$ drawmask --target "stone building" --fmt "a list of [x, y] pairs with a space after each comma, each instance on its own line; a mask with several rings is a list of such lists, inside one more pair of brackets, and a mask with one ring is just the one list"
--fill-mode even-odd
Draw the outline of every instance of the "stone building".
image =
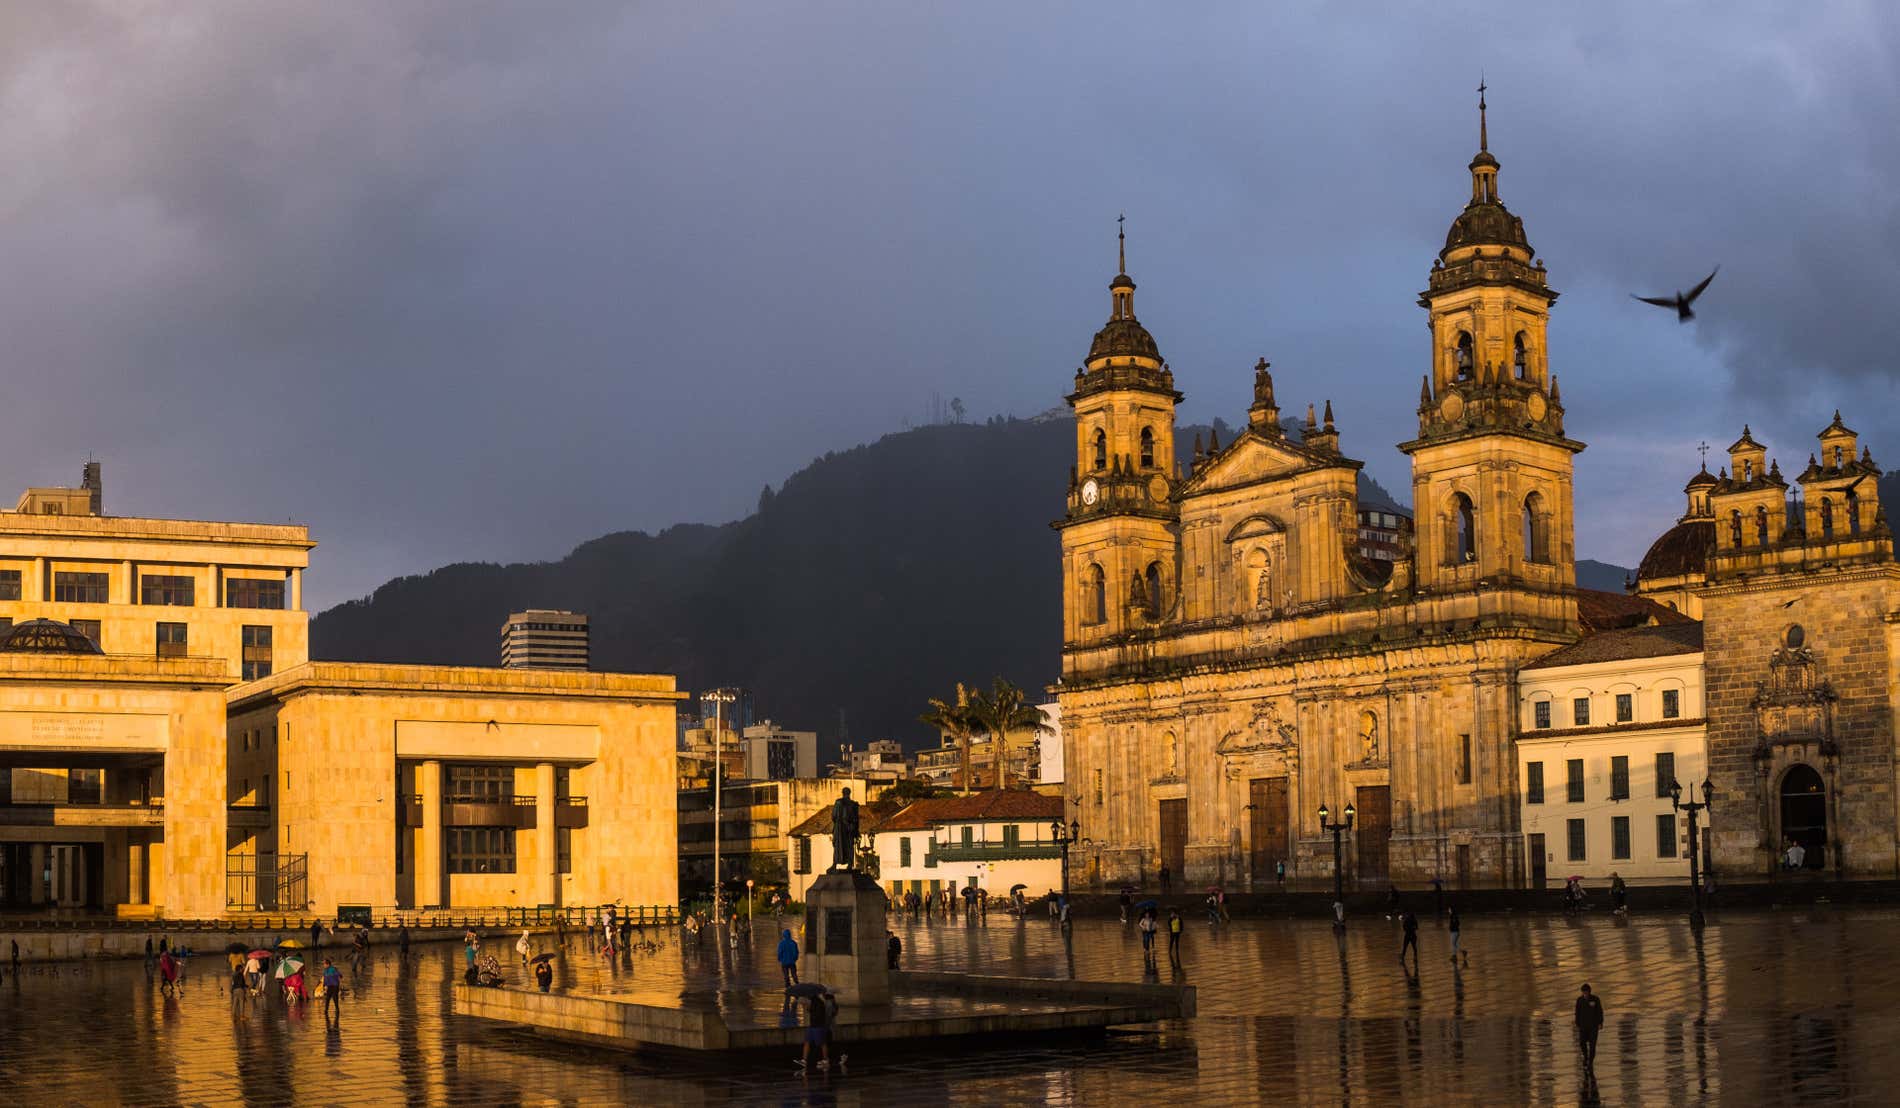
[[1345, 862], [1360, 879], [1420, 882], [1437, 874], [1472, 884], [1517, 885], [1525, 878], [1515, 749], [1518, 669], [1582, 634], [1573, 552], [1572, 460], [1584, 445], [1568, 436], [1545, 328], [1556, 297], [1518, 219], [1501, 202], [1481, 104], [1480, 150], [1469, 164], [1471, 198], [1453, 222], [1419, 299], [1430, 329], [1415, 438], [1399, 447], [1412, 458], [1413, 547], [1399, 560], [1367, 559], [1358, 550], [1357, 461], [1343, 453], [1334, 408], [1308, 405], [1301, 437], [1286, 433], [1268, 362], [1257, 362], [1247, 426], [1233, 441], [1197, 444], [1185, 472], [1174, 461], [1175, 374], [1134, 312], [1135, 284], [1123, 266], [1111, 283], [1111, 314], [1073, 380], [1076, 455], [1061, 532], [1065, 627], [1060, 687], [1070, 814], [1090, 842], [1079, 862], [1096, 882], [1140, 881], [1165, 864], [1192, 883], [1262, 880], [1282, 858], [1297, 877], [1328, 876], [1334, 852], [1316, 814], [1323, 803], [1358, 812]]

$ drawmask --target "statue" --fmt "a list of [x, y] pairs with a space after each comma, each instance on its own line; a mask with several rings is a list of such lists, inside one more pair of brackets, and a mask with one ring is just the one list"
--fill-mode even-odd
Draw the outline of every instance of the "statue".
[[849, 788], [844, 788], [839, 799], [834, 803], [832, 818], [833, 859], [830, 870], [854, 871], [856, 842], [859, 835], [859, 806], [851, 797]]

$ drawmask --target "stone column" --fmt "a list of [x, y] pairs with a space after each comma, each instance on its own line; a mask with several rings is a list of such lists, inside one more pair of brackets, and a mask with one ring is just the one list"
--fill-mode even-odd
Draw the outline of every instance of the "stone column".
[[301, 611], [303, 607], [301, 599], [301, 570], [293, 568], [290, 572], [289, 590], [290, 594], [289, 601], [289, 609]]
[[419, 766], [416, 777], [421, 809], [421, 826], [417, 833], [414, 860], [414, 900], [416, 908], [434, 908], [445, 907], [444, 887], [445, 883], [442, 841], [442, 768], [439, 760], [426, 760]]
[[29, 902], [35, 906], [44, 905], [48, 899], [48, 889], [44, 879], [45, 869], [47, 862], [47, 848], [45, 844], [35, 843], [30, 846], [29, 857], [30, 870], [29, 875]]
[[554, 905], [558, 903], [559, 878], [556, 822], [555, 769], [553, 763], [544, 762], [536, 764], [536, 847], [540, 870], [531, 886], [536, 896], [535, 905]]
[[135, 905], [146, 904], [148, 895], [147, 854], [145, 842], [136, 832], [127, 836], [127, 903]]

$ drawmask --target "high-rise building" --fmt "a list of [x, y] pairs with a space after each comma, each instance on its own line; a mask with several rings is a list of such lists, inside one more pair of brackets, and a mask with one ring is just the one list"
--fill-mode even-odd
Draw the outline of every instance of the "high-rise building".
[[590, 666], [589, 622], [587, 615], [561, 610], [530, 609], [510, 614], [503, 628], [501, 649], [502, 665], [507, 668], [537, 668], [587, 670]]

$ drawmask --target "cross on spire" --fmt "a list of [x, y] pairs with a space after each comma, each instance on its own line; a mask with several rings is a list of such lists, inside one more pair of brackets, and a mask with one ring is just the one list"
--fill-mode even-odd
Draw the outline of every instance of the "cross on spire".
[[1118, 273], [1126, 274], [1125, 249], [1125, 213], [1118, 215]]
[[1484, 96], [1487, 86], [1481, 69], [1481, 82], [1478, 88], [1480, 95], [1481, 138], [1480, 145], [1481, 152], [1488, 151], [1488, 132], [1486, 118], [1486, 104]]
[[1706, 457], [1710, 447], [1706, 441], [1701, 441], [1698, 445], [1698, 450], [1702, 460], [1701, 465], [1702, 471], [1706, 473]]

